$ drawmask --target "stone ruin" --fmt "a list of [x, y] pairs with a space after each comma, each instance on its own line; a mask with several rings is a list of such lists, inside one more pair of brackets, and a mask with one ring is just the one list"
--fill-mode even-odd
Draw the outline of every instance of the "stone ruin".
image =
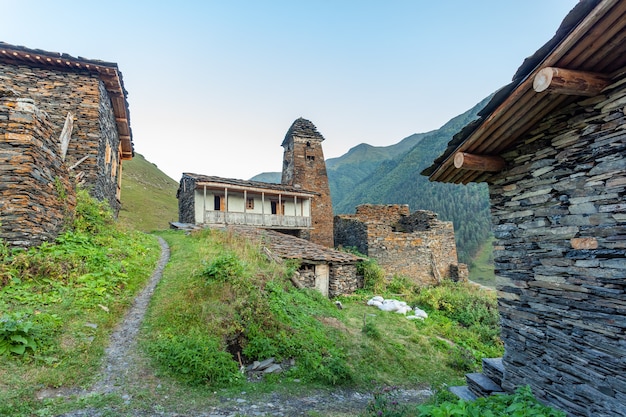
[[435, 284], [446, 278], [457, 280], [466, 280], [468, 275], [467, 266], [458, 262], [454, 231], [452, 222], [439, 221], [435, 212], [420, 210], [410, 213], [408, 205], [379, 205], [365, 204], [357, 207], [355, 215], [339, 215], [334, 218], [334, 233], [335, 245], [355, 248], [361, 253], [376, 260], [385, 271], [387, 279], [391, 279], [394, 275], [407, 277], [419, 285]]

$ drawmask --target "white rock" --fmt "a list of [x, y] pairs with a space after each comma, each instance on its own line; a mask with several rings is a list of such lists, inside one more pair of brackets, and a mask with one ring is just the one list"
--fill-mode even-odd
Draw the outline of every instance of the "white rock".
[[423, 310], [418, 307], [416, 307], [414, 308], [415, 316], [423, 318], [423, 319], [428, 318], [428, 314]]

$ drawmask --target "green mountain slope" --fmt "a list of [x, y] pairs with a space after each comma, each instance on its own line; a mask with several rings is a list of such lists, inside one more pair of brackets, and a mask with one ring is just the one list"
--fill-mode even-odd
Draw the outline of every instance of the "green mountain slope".
[[423, 135], [417, 143], [407, 152], [393, 159], [384, 161], [355, 185], [347, 187], [335, 182], [333, 205], [336, 213], [353, 213], [356, 206], [363, 203], [382, 204], [409, 204], [411, 211], [419, 209], [431, 210], [439, 213], [440, 219], [454, 221], [460, 257], [464, 262], [468, 261], [490, 234], [490, 219], [487, 187], [483, 184], [458, 185], [429, 182], [427, 177], [420, 175], [421, 171], [432, 163], [434, 159], [440, 155], [454, 134], [471, 121], [475, 119], [478, 111], [484, 107], [487, 98], [467, 112], [452, 119], [441, 128]]
[[118, 217], [119, 222], [131, 228], [147, 232], [169, 228], [169, 222], [178, 220], [178, 203], [176, 197], [178, 183], [164, 173], [155, 165], [147, 160], [141, 155], [136, 153], [133, 159], [129, 161], [124, 161], [123, 168], [121, 198], [122, 207]]

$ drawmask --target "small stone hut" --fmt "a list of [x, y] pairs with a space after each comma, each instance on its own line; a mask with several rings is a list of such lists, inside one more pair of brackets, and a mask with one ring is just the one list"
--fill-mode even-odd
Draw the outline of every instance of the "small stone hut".
[[494, 252], [503, 340], [505, 344], [503, 388], [510, 392], [517, 386], [529, 384], [538, 398], [575, 416], [626, 416], [626, 45], [626, 2], [581, 0], [567, 16], [553, 39], [524, 62], [509, 85], [499, 91], [480, 114], [480, 118], [455, 136], [444, 153], [424, 172], [431, 180], [456, 183], [485, 182], [489, 184], [492, 218], [496, 240]]
[[303, 287], [317, 289], [325, 296], [332, 297], [351, 293], [363, 286], [363, 278], [357, 274], [357, 264], [361, 258], [348, 253], [342, 252], [293, 236], [271, 230], [242, 226], [229, 226], [228, 229], [255, 242], [259, 243], [269, 251], [269, 255], [283, 259], [294, 259], [300, 262], [299, 274], [297, 279]]
[[93, 196], [108, 203], [116, 213], [120, 207], [122, 161], [133, 158], [133, 147], [127, 99], [121, 73], [115, 63], [73, 57], [68, 55], [16, 46], [0, 42], [0, 138], [0, 232], [0, 238], [23, 247], [54, 238], [65, 220], [67, 209], [71, 214], [73, 201], [73, 178], [87, 187]]
[[365, 204], [357, 207], [355, 215], [340, 215], [334, 218], [334, 242], [339, 246], [356, 248], [359, 252], [376, 260], [385, 271], [388, 279], [396, 275], [410, 277], [416, 284], [423, 285], [436, 283], [447, 277], [457, 280], [467, 278], [467, 267], [458, 263], [453, 223], [437, 220], [437, 214], [430, 211], [420, 210], [410, 213], [408, 205], [379, 205]]

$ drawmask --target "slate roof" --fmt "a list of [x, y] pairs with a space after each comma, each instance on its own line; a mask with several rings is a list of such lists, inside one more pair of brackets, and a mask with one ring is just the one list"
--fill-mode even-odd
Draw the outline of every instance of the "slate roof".
[[489, 155], [498, 155], [512, 147], [517, 139], [532, 128], [538, 120], [556, 108], [577, 100], [576, 96], [553, 95], [534, 92], [532, 85], [535, 74], [544, 67], [552, 66], [576, 70], [598, 72], [612, 76], [626, 65], [625, 18], [626, 2], [618, 0], [581, 0], [566, 16], [553, 38], [523, 62], [513, 77], [512, 82], [498, 91], [491, 100], [479, 113], [479, 118], [465, 127], [452, 138], [443, 154], [429, 167], [422, 171], [422, 175], [429, 176], [432, 181], [463, 183], [484, 181], [492, 174], [454, 168], [452, 161], [457, 151]]
[[286, 134], [281, 146], [285, 146], [289, 141], [292, 136], [297, 136], [303, 138], [308, 138], [316, 140], [321, 141], [325, 140], [323, 136], [319, 133], [315, 125], [310, 121], [303, 118], [299, 118], [294, 121]]
[[220, 177], [189, 173], [183, 173], [183, 179], [186, 177], [193, 178], [196, 182], [196, 187], [200, 187], [204, 184], [214, 186], [224, 185], [234, 187], [263, 190], [296, 194], [301, 194], [309, 196], [319, 195], [317, 192], [302, 190], [301, 188], [288, 185], [238, 179]]
[[274, 254], [284, 259], [301, 259], [310, 263], [342, 263], [351, 264], [363, 259], [362, 258], [351, 254], [339, 251], [293, 236], [266, 229], [260, 229], [252, 227], [238, 226], [228, 226], [228, 230], [233, 230], [235, 233], [257, 242], [262, 242]]
[[45, 51], [40, 49], [32, 49], [21, 46], [16, 46], [0, 41], [0, 62], [17, 65], [22, 65], [52, 68], [62, 71], [87, 71], [98, 75], [103, 82], [110, 96], [122, 147], [122, 159], [131, 159], [134, 155], [134, 149], [130, 124], [129, 106], [127, 100], [127, 92], [124, 87], [122, 74], [116, 63], [76, 57], [63, 53]]

